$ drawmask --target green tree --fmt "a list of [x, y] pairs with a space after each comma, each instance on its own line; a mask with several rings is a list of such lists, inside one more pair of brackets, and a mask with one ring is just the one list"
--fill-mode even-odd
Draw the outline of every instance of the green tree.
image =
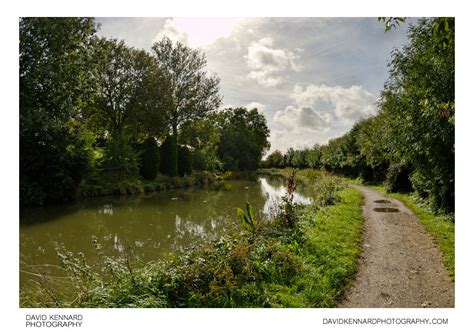
[[95, 102], [90, 111], [90, 117], [97, 126], [96, 131], [102, 130], [112, 139], [130, 135], [137, 137], [138, 133], [145, 135], [152, 135], [161, 134], [165, 126], [164, 116], [159, 106], [165, 102], [164, 92], [160, 84], [160, 73], [156, 63], [153, 58], [143, 50], [137, 50], [126, 46], [124, 42], [111, 39], [100, 38], [94, 40], [95, 76], [97, 80]]
[[266, 161], [267, 167], [277, 168], [281, 168], [284, 167], [284, 157], [280, 150], [276, 150], [267, 156]]
[[315, 144], [309, 151], [306, 158], [307, 159], [307, 163], [310, 168], [320, 168], [321, 166], [321, 155], [320, 146], [319, 144]]
[[257, 109], [236, 108], [234, 109], [229, 108], [220, 113], [220, 125], [221, 135], [218, 147], [218, 153], [219, 157], [224, 164], [224, 169], [231, 170], [255, 170], [266, 151], [271, 147], [268, 141], [269, 132], [264, 115], [259, 113]]
[[51, 202], [74, 199], [78, 185], [89, 172], [91, 144], [82, 123], [84, 106], [89, 102], [92, 83], [89, 63], [91, 59], [91, 42], [96, 29], [95, 21], [90, 18], [20, 18], [20, 27], [20, 153], [20, 201], [22, 205], [35, 205]]
[[160, 153], [159, 148], [154, 137], [148, 137], [145, 141], [143, 145], [140, 162], [140, 173], [142, 177], [148, 180], [154, 180], [158, 174], [160, 159]]
[[192, 155], [189, 149], [185, 146], [179, 146], [178, 151], [178, 174], [181, 176], [190, 175], [192, 172]]
[[162, 134], [165, 127], [165, 118], [160, 105], [165, 99], [159, 70], [153, 57], [144, 51], [128, 47], [124, 42], [113, 39], [97, 38], [94, 42], [94, 71], [96, 82], [94, 103], [89, 109], [88, 120], [91, 127], [97, 133], [107, 139], [107, 146], [106, 155], [104, 160], [106, 168], [114, 170], [118, 169], [120, 175], [124, 172], [130, 175], [135, 175], [138, 170], [138, 154], [133, 149], [131, 143], [143, 141], [149, 136]]
[[174, 146], [177, 150], [178, 130], [181, 125], [187, 122], [206, 118], [213, 112], [217, 110], [221, 103], [221, 98], [218, 91], [219, 79], [217, 76], [208, 76], [206, 71], [204, 70], [207, 62], [204, 54], [198, 49], [192, 49], [179, 42], [173, 43], [170, 39], [165, 37], [160, 41], [155, 43], [152, 47], [155, 58], [162, 72], [167, 84], [169, 95], [166, 105], [167, 112], [166, 117], [171, 128], [172, 138], [176, 144]]
[[174, 176], [178, 175], [178, 154], [175, 140], [173, 140], [172, 136], [167, 136], [164, 141], [161, 145], [160, 150], [160, 172], [165, 175]]
[[[440, 19], [421, 19], [416, 26], [411, 26], [408, 33], [409, 43], [401, 49], [394, 51], [390, 65], [390, 76], [385, 86], [382, 96], [381, 108], [391, 115], [394, 140], [393, 152], [396, 158], [413, 164], [415, 171], [412, 177], [415, 189], [422, 195], [428, 196], [434, 208], [446, 211], [454, 211], [454, 49], [454, 41], [440, 46], [439, 39], [433, 36], [433, 27]], [[454, 32], [454, 19], [449, 19], [450, 31]]]
[[193, 169], [202, 170], [222, 170], [222, 163], [219, 158], [217, 153], [217, 149], [221, 134], [217, 123], [218, 117], [215, 115], [211, 115], [207, 118], [184, 123], [180, 129], [179, 134], [179, 142], [192, 147], [193, 149]]

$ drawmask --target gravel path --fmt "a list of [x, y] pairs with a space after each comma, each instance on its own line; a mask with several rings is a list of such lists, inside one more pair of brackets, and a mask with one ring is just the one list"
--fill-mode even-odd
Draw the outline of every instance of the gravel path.
[[399, 201], [388, 197], [377, 191], [357, 185], [350, 185], [362, 192], [365, 197], [363, 212], [366, 219], [364, 231], [363, 249], [359, 264], [359, 270], [353, 283], [347, 292], [339, 307], [369, 308], [386, 307], [454, 307], [454, 285], [449, 276], [448, 271], [443, 264], [441, 255], [434, 241], [413, 213]]

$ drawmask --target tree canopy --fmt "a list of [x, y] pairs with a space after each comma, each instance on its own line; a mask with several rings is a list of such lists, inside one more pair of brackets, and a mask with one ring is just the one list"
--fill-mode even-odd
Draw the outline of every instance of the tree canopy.
[[[219, 78], [206, 72], [206, 56], [200, 51], [165, 38], [153, 45], [151, 53], [127, 46], [123, 41], [98, 37], [96, 33], [98, 28], [92, 18], [21, 18], [20, 24], [20, 199], [22, 205], [38, 205], [74, 199], [82, 187], [97, 187], [97, 181], [120, 182], [141, 177], [152, 181], [159, 171], [170, 176], [191, 174], [193, 167], [203, 170], [242, 169], [255, 169], [268, 146], [267, 138], [269, 134], [264, 117], [255, 110], [248, 111], [242, 108], [220, 112]], [[239, 149], [231, 140], [240, 140], [243, 146]], [[238, 159], [228, 155], [239, 154]]]

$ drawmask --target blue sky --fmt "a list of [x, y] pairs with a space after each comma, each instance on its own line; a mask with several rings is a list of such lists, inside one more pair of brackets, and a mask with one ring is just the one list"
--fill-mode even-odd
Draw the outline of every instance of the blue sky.
[[256, 107], [265, 115], [271, 132], [270, 141], [272, 146], [270, 151], [277, 149], [285, 151], [290, 147], [299, 148], [325, 143], [331, 138], [342, 135], [358, 120], [376, 113], [376, 101], [388, 75], [387, 65], [393, 48], [402, 46], [406, 41], [407, 23], [385, 34], [383, 25], [374, 18], [97, 18], [102, 27], [99, 32], [102, 36], [124, 39], [130, 46], [150, 50], [152, 43], [164, 36], [202, 50], [206, 54], [209, 72], [217, 74], [221, 78], [220, 89], [223, 99], [223, 106], [239, 106]]

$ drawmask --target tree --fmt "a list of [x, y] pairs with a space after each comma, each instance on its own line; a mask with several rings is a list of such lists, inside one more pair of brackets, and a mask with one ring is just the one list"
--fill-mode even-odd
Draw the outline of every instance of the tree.
[[[390, 67], [390, 75], [382, 95], [381, 109], [392, 116], [393, 138], [396, 143], [393, 147], [394, 154], [398, 159], [412, 163], [415, 170], [411, 177], [414, 187], [419, 194], [429, 198], [434, 208], [445, 211], [454, 211], [454, 70], [454, 41], [440, 45], [440, 41], [433, 33], [433, 28], [440, 19], [421, 19], [416, 26], [411, 26], [408, 33], [409, 43], [401, 49], [393, 51]], [[452, 32], [454, 39], [454, 18], [447, 20], [448, 32]]]
[[217, 149], [221, 134], [217, 121], [218, 117], [215, 115], [210, 115], [208, 118], [184, 123], [180, 129], [179, 134], [179, 142], [193, 148], [192, 158], [193, 164], [193, 169], [202, 170], [222, 170], [222, 162], [218, 159]]
[[178, 174], [181, 176], [190, 175], [192, 172], [192, 155], [189, 149], [185, 146], [179, 146], [178, 151]]
[[131, 146], [132, 142], [140, 142], [153, 135], [161, 135], [165, 127], [165, 120], [164, 115], [161, 111], [161, 103], [165, 99], [159, 70], [153, 57], [142, 50], [138, 50], [126, 46], [124, 42], [113, 39], [98, 38], [94, 39], [94, 71], [96, 82], [94, 103], [89, 109], [88, 122], [96, 133], [102, 133], [103, 137], [107, 138], [107, 147], [105, 159], [106, 167], [133, 175], [138, 171], [138, 156]]
[[138, 132], [144, 135], [161, 134], [165, 126], [164, 115], [159, 107], [164, 103], [165, 95], [160, 83], [161, 76], [156, 63], [153, 58], [143, 50], [137, 50], [126, 46], [124, 42], [111, 39], [100, 38], [94, 40], [95, 76], [97, 80], [95, 102], [90, 111], [91, 119], [95, 120], [97, 125], [113, 139], [123, 137], [126, 130], [130, 130], [128, 134], [136, 137]]
[[20, 18], [20, 190], [20, 201], [22, 205], [39, 205], [44, 203], [74, 199], [77, 188], [82, 179], [88, 174], [90, 162], [90, 144], [88, 134], [82, 123], [84, 106], [90, 101], [92, 84], [89, 63], [91, 59], [91, 42], [96, 29], [95, 21], [90, 18]]
[[206, 65], [206, 59], [204, 54], [200, 50], [190, 48], [179, 42], [173, 43], [169, 38], [165, 37], [160, 41], [155, 43], [152, 47], [158, 65], [162, 72], [168, 86], [170, 97], [166, 104], [167, 111], [166, 116], [171, 128], [172, 138], [177, 150], [178, 130], [183, 123], [191, 121], [205, 118], [219, 107], [221, 103], [221, 98], [218, 93], [219, 78], [215, 76], [208, 77], [207, 73], [204, 69]]
[[264, 115], [259, 113], [257, 109], [236, 108], [234, 109], [229, 108], [219, 113], [220, 119], [219, 123], [220, 125], [221, 135], [218, 147], [218, 153], [219, 157], [224, 164], [224, 169], [231, 170], [255, 170], [266, 151], [270, 148], [270, 143], [268, 142], [269, 132]]
[[143, 145], [143, 150], [141, 154], [140, 173], [142, 177], [148, 180], [154, 180], [158, 174], [160, 159], [160, 152], [156, 140], [152, 137], [148, 137], [145, 141]]
[[266, 159], [266, 163], [267, 167], [276, 168], [280, 168], [284, 167], [284, 160], [283, 162], [284, 157], [281, 151], [277, 150], [268, 155], [268, 156]]
[[171, 136], [167, 136], [162, 144], [160, 148], [160, 172], [165, 175], [174, 176], [178, 175], [178, 152], [176, 147], [176, 143]]

